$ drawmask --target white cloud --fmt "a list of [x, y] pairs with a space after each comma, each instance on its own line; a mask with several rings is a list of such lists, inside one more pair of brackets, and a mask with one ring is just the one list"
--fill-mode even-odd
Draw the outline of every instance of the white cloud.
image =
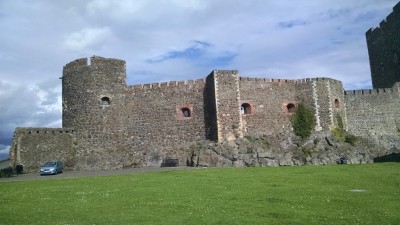
[[112, 36], [112, 32], [110, 28], [106, 27], [101, 27], [103, 28], [86, 28], [68, 35], [65, 39], [64, 42], [64, 46], [67, 50], [74, 51], [81, 51], [85, 50], [89, 48], [98, 48], [98, 45], [104, 45]]
[[105, 14], [109, 16], [107, 18], [115, 19], [120, 22], [123, 20], [129, 19], [129, 17], [132, 17], [143, 8], [144, 4], [146, 4], [146, 1], [140, 0], [127, 0], [123, 1], [113, 0], [94, 0], [90, 2], [86, 5], [87, 11], [90, 16], [96, 17], [100, 14]]
[[0, 144], [0, 161], [3, 160], [8, 159], [9, 155], [9, 153], [10, 145], [6, 145]]

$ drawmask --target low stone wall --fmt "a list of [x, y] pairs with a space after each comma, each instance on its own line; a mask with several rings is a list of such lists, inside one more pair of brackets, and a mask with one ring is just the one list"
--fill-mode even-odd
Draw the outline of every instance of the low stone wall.
[[24, 165], [24, 171], [28, 172], [39, 171], [41, 165], [47, 161], [52, 160], [60, 160], [64, 162], [75, 156], [73, 148], [74, 142], [74, 132], [72, 129], [52, 128], [17, 128], [14, 134], [13, 143], [10, 149], [13, 160], [13, 167], [19, 164]]

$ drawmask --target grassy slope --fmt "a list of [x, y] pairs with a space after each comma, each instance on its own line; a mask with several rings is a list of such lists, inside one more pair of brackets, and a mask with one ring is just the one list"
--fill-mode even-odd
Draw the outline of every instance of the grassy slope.
[[[71, 179], [0, 183], [0, 224], [400, 224], [400, 163], [384, 163], [382, 164], [350, 165], [299, 167], [207, 169], [111, 176], [107, 177], [95, 177]], [[354, 189], [362, 189], [366, 192], [350, 192]]]

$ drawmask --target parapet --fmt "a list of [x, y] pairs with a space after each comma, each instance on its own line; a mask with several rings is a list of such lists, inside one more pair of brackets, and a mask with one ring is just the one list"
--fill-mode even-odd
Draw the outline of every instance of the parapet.
[[396, 16], [398, 17], [397, 15], [400, 14], [400, 2], [398, 2], [393, 8], [393, 10], [385, 19], [380, 22], [379, 26], [371, 28], [366, 32], [367, 39], [371, 39], [369, 38], [375, 39], [381, 36], [382, 29], [384, 30], [388, 22], [388, 21], [392, 21], [396, 20]]
[[399, 15], [400, 11], [400, 2], [398, 2], [393, 8], [393, 12], [398, 13]]
[[333, 83], [336, 83], [341, 85], [343, 83], [340, 81], [335, 79], [324, 77], [311, 78], [307, 78], [292, 80], [288, 79], [264, 78], [243, 77], [239, 77], [240, 81], [250, 81], [261, 82], [276, 83], [274, 82], [283, 83], [295, 83], [297, 84], [310, 83], [314, 81], [329, 81]]
[[348, 90], [344, 91], [344, 95], [354, 96], [367, 95], [377, 95], [384, 94], [393, 93], [393, 88], [380, 88], [376, 89], [368, 89], [352, 90]]
[[72, 134], [74, 133], [74, 129], [70, 128], [36, 128], [32, 127], [26, 128], [22, 128], [18, 127], [17, 129], [16, 127], [16, 133], [23, 134], [33, 135], [42, 134], [56, 135], [57, 134]]
[[63, 67], [64, 72], [67, 71], [71, 71], [78, 70], [85, 67], [89, 67], [110, 66], [115, 66], [119, 67], [121, 66], [125, 67], [125, 61], [123, 60], [111, 58], [106, 58], [97, 56], [93, 56], [89, 58], [83, 58], [77, 59], [67, 64]]
[[164, 88], [173, 87], [180, 87], [184, 88], [189, 86], [198, 85], [204, 85], [206, 81], [205, 82], [205, 78], [203, 79], [189, 80], [175, 81], [163, 82], [144, 84], [140, 84], [132, 85], [127, 87], [127, 92], [144, 90]]

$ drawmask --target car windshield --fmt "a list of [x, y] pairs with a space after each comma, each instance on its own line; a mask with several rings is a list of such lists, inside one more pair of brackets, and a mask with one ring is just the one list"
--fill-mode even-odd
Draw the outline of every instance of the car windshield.
[[52, 162], [48, 162], [43, 165], [45, 167], [51, 167], [56, 165], [56, 163]]

